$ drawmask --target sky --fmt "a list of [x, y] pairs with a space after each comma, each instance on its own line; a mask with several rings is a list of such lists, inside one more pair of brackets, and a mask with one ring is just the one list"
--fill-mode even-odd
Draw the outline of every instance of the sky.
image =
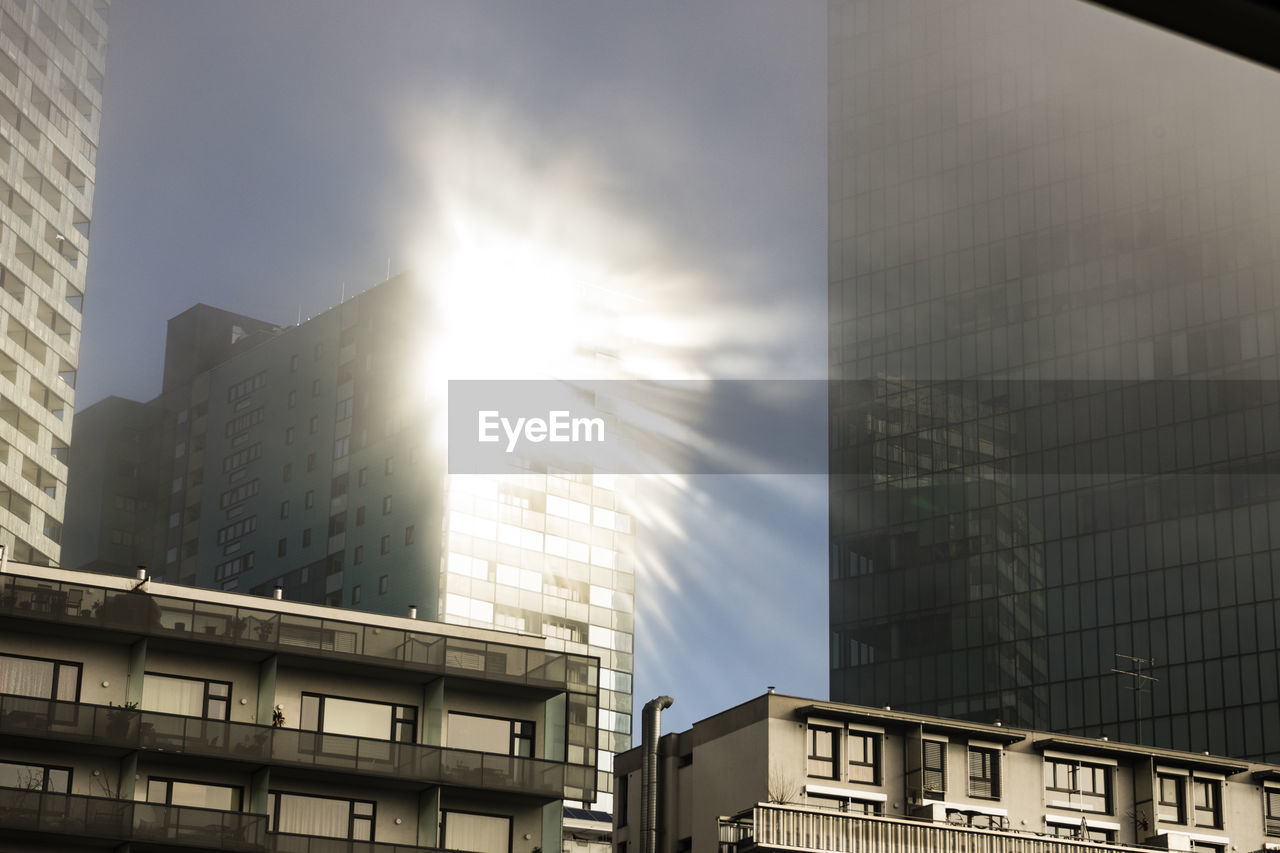
[[[441, 223], [458, 211], [550, 240], [646, 300], [660, 321], [655, 332], [688, 376], [719, 378], [823, 378], [826, 374], [826, 4], [820, 0], [647, 0], [644, 4], [590, 0], [381, 0], [360, 4], [332, 0], [212, 1], [114, 0], [112, 9], [77, 401], [80, 409], [110, 394], [146, 400], [159, 392], [166, 320], [199, 302], [291, 326], [404, 269], [429, 267]], [[638, 577], [636, 708], [659, 693], [676, 697], [664, 727], [678, 729], [775, 686], [784, 693], [827, 696], [827, 521], [825, 477], [694, 477], [669, 483], [661, 522], [640, 533], [646, 556]]]

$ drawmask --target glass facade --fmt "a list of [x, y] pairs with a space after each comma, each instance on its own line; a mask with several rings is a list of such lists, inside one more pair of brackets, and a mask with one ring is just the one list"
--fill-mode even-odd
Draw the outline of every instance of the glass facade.
[[0, 248], [0, 542], [13, 560], [57, 565], [60, 558], [88, 249], [102, 101], [108, 10], [108, 0], [6, 0], [0, 4]]
[[[439, 585], [441, 621], [541, 634], [550, 638], [552, 647], [600, 657], [600, 678], [597, 765], [600, 769], [597, 808], [611, 809], [612, 756], [631, 747], [631, 727], [635, 580], [634, 477], [521, 472], [508, 475], [451, 477], [447, 499], [446, 530]], [[571, 761], [591, 760], [589, 756], [570, 756]]]
[[830, 5], [831, 693], [838, 700], [1252, 758], [1280, 758], [1276, 629], [1280, 600], [1280, 482], [1271, 466], [1280, 448], [1276, 273], [1280, 268], [1280, 115], [1273, 107], [1280, 81], [1274, 72], [1078, 0], [835, 0]]

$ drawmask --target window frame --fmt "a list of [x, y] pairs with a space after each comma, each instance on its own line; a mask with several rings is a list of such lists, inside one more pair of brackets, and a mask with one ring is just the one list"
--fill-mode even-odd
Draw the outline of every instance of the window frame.
[[[1116, 765], [1090, 761], [1086, 759], [1067, 756], [1046, 756], [1042, 759], [1045, 772], [1044, 790], [1068, 795], [1067, 802], [1045, 803], [1049, 806], [1092, 814], [1114, 815], [1115, 811], [1115, 775]], [[1091, 788], [1087, 791], [1081, 787], [1081, 772], [1087, 768], [1091, 779], [1096, 780], [1101, 775], [1104, 790], [1100, 793]], [[1062, 764], [1067, 768], [1070, 788], [1062, 788], [1049, 784], [1050, 780], [1056, 782], [1056, 772], [1050, 769]], [[1100, 795], [1102, 799], [1103, 810], [1091, 807], [1085, 798], [1096, 799]], [[1080, 802], [1072, 802], [1072, 797], [1078, 798]]]
[[[239, 785], [215, 783], [199, 780], [160, 776], [148, 776], [145, 791], [146, 803], [159, 805], [172, 806], [172, 788], [174, 782], [193, 785], [199, 785], [214, 788], [222, 788], [236, 792], [235, 801], [230, 811], [239, 812], [243, 810], [244, 798], [244, 788]], [[151, 799], [151, 787], [153, 783], [165, 784], [165, 796], [162, 803]], [[186, 806], [178, 806], [182, 808], [197, 808]]]
[[[1162, 823], [1171, 823], [1181, 825], [1186, 825], [1188, 816], [1187, 805], [1187, 775], [1162, 771], [1157, 771], [1155, 775], [1155, 787], [1156, 821]], [[1165, 782], [1173, 783], [1174, 800], [1165, 800]], [[1176, 817], [1168, 817], [1165, 809], [1171, 809]]]
[[[847, 729], [848, 779], [851, 783], [864, 784], [878, 786], [882, 784], [881, 763], [883, 733], [854, 728]], [[854, 768], [869, 770], [870, 779], [862, 778], [855, 774]], [[870, 761], [855, 760], [855, 755], [861, 753], [864, 757], [870, 752]], [[861, 741], [863, 745], [858, 751], [854, 749], [854, 739]]]
[[[537, 725], [535, 721], [501, 715], [483, 714], [462, 710], [446, 710], [446, 722], [450, 722], [450, 718], [458, 716], [501, 721], [508, 723], [508, 741], [506, 753], [452, 746], [446, 743], [446, 748], [487, 754], [502, 755], [519, 758], [536, 758], [536, 739]], [[529, 755], [522, 755], [517, 750], [518, 743], [527, 743], [529, 747]], [[523, 725], [528, 727], [527, 733], [518, 731]]]
[[[0, 764], [43, 770], [39, 791], [43, 793], [62, 794], [71, 794], [74, 774], [74, 767], [34, 762], [13, 760], [8, 758], [0, 758]], [[66, 790], [49, 790], [50, 771], [66, 771]], [[8, 790], [22, 790], [24, 789], [4, 788]]]
[[[968, 796], [977, 799], [1000, 800], [1002, 796], [1002, 781], [1001, 777], [1002, 751], [999, 747], [983, 744], [969, 744], [967, 750]], [[982, 769], [989, 770], [989, 776], [974, 776], [974, 761], [976, 756], [985, 765]], [[984, 783], [989, 786], [987, 794], [977, 792]]]
[[[945, 795], [947, 790], [947, 750], [949, 745], [948, 741], [935, 738], [924, 737], [921, 741], [921, 790], [926, 796], [932, 794]], [[930, 745], [937, 748], [936, 754], [939, 760], [935, 766], [930, 766]], [[930, 787], [929, 782], [931, 772], [940, 783], [935, 787]]]
[[510, 815], [497, 814], [463, 809], [453, 809], [441, 808], [440, 846], [443, 850], [445, 845], [448, 831], [448, 817], [452, 814], [459, 814], [493, 818], [500, 818], [506, 820], [508, 829], [507, 848], [505, 853], [513, 853], [514, 829], [515, 819]]
[[[806, 775], [813, 778], [829, 779], [836, 780], [840, 779], [840, 747], [845, 728], [817, 723], [808, 723], [806, 730]], [[819, 736], [829, 737], [830, 747], [830, 755], [820, 754]], [[815, 772], [818, 761], [823, 765], [830, 765], [829, 772]]]
[[[274, 789], [268, 791], [268, 805], [267, 812], [271, 834], [284, 835], [298, 835], [294, 833], [281, 833], [277, 828], [279, 824], [280, 796], [284, 795], [310, 799], [330, 800], [348, 803], [348, 831], [346, 837], [339, 840], [375, 842], [377, 802], [372, 800], [360, 800], [352, 798], [295, 791]], [[357, 819], [367, 820], [369, 832], [367, 839], [359, 839], [353, 834]], [[370, 806], [369, 815], [356, 815], [356, 804]], [[335, 836], [317, 836], [309, 837], [330, 838]]]
[[[144, 690], [147, 677], [158, 677], [200, 683], [204, 684], [201, 716], [177, 715], [193, 719], [201, 719], [216, 722], [229, 722], [232, 705], [232, 682], [215, 679], [207, 679], [155, 671], [144, 670]], [[220, 718], [211, 717], [209, 713], [211, 702], [225, 702], [224, 716]], [[224, 685], [226, 689], [226, 696], [211, 696], [210, 691], [211, 685]], [[171, 712], [149, 711], [151, 713], [169, 713]]]
[[[1190, 813], [1194, 826], [1204, 828], [1219, 829], [1223, 828], [1223, 802], [1224, 786], [1222, 780], [1206, 776], [1193, 774], [1190, 780], [1190, 794], [1188, 798], [1190, 807]], [[1211, 792], [1210, 798], [1211, 802], [1207, 806], [1202, 808], [1199, 803], [1199, 795], [1202, 785], [1204, 790]], [[1206, 812], [1212, 822], [1202, 822], [1200, 816]]]
[[[382, 742], [417, 743], [419, 710], [417, 706], [385, 702], [366, 698], [304, 691], [300, 697], [299, 730], [332, 736], [351, 737]], [[339, 732], [329, 732], [324, 729], [324, 707], [326, 699], [333, 699], [342, 701], [384, 706], [391, 709], [391, 727], [386, 738], [372, 738], [361, 735], [352, 735]], [[318, 700], [316, 710], [316, 729], [304, 728], [305, 708], [308, 699]]]
[[[50, 696], [30, 696], [26, 694], [11, 694], [14, 695], [51, 701], [72, 702], [79, 703], [81, 699], [81, 691], [83, 679], [83, 670], [84, 664], [80, 662], [30, 655], [24, 655], [5, 652], [0, 654], [0, 660], [7, 658], [53, 664], [53, 675], [50, 687]], [[74, 670], [74, 699], [59, 699], [58, 696], [62, 682], [62, 675], [64, 667]]]

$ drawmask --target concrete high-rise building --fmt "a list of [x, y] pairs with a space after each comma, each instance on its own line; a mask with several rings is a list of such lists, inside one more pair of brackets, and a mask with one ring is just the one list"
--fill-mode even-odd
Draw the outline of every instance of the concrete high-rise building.
[[0, 203], [0, 319], [4, 334], [0, 336], [0, 541], [16, 559], [45, 564], [59, 562], [76, 382], [106, 54], [108, 0], [16, 0], [0, 5]]
[[626, 480], [531, 468], [493, 477], [448, 477], [436, 432], [438, 403], [429, 396], [421, 283], [404, 274], [294, 327], [286, 329], [201, 305], [170, 321], [163, 395], [146, 404], [110, 398], [86, 409], [73, 448], [66, 565], [129, 573], [140, 563], [171, 582], [263, 595], [281, 586], [285, 598], [402, 616], [413, 605], [421, 618], [546, 636], [553, 647], [600, 658], [599, 740], [571, 759], [598, 762], [603, 771], [597, 805], [608, 808], [611, 756], [630, 747], [635, 535]]
[[1280, 88], [1276, 72], [1089, 3], [1067, 0], [836, 0], [830, 4], [831, 685], [832, 699], [1185, 749], [1274, 760], [1280, 756], [1276, 625], [1280, 610], [1280, 482], [1271, 466], [1280, 450], [1280, 357], [1277, 345], [1280, 202], [1280, 113], [1271, 107]]

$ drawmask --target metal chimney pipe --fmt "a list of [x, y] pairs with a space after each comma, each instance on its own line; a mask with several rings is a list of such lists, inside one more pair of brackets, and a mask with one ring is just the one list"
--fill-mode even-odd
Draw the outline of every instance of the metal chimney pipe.
[[416, 619], [418, 618], [416, 605], [408, 605], [408, 618], [412, 619]]
[[651, 700], [644, 705], [642, 712], [642, 743], [644, 758], [642, 777], [642, 815], [641, 826], [642, 846], [641, 853], [656, 853], [659, 803], [658, 776], [658, 744], [661, 734], [661, 711], [671, 706], [674, 701], [671, 697], [663, 695]]
[[272, 598], [276, 600], [282, 600], [283, 596], [283, 586], [278, 585], [273, 588]]
[[136, 578], [140, 581], [145, 581], [147, 578], [147, 571], [145, 567], [138, 567], [136, 574]]

